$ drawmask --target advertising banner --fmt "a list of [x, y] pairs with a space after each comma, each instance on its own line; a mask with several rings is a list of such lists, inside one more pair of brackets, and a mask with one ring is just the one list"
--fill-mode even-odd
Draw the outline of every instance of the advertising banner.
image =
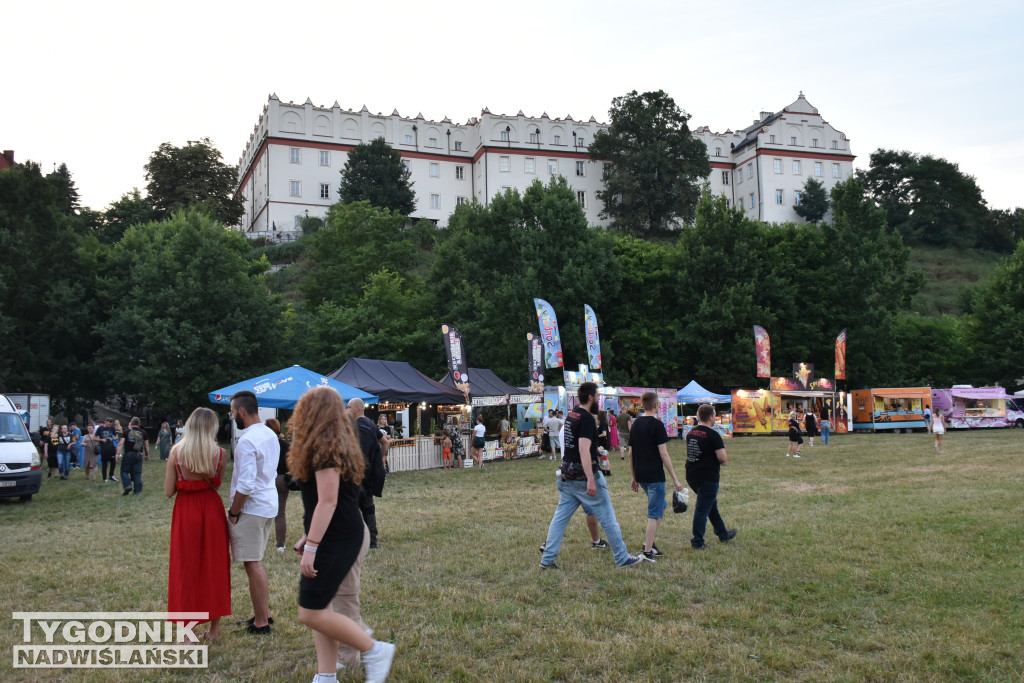
[[771, 359], [770, 338], [765, 328], [756, 325], [753, 327], [755, 338], [755, 348], [757, 377], [771, 378]]
[[830, 392], [835, 390], [834, 382], [826, 378], [820, 378], [812, 379], [805, 384], [800, 378], [776, 377], [771, 379], [771, 389], [780, 392], [826, 391]]
[[443, 323], [441, 329], [447, 354], [448, 370], [451, 372], [456, 388], [463, 391], [468, 403], [470, 391], [470, 386], [464, 349], [461, 334], [455, 327]]
[[601, 352], [597, 318], [595, 313], [591, 306], [584, 304], [585, 322], [585, 330], [589, 367], [593, 369], [601, 369]]
[[835, 349], [835, 380], [846, 380], [846, 346], [847, 328], [844, 328], [836, 338]]
[[537, 314], [541, 341], [544, 348], [545, 368], [554, 368], [563, 367], [563, 356], [555, 312], [550, 304], [544, 300], [535, 298], [534, 301]]
[[732, 395], [732, 409], [733, 433], [740, 433], [768, 434], [772, 431], [771, 422], [771, 392], [767, 390], [733, 390]]
[[804, 389], [808, 389], [815, 380], [814, 373], [814, 364], [804, 363], [794, 363], [792, 376]]
[[543, 393], [544, 389], [544, 356], [542, 343], [539, 337], [531, 333], [527, 333], [528, 351], [528, 363], [529, 391], [533, 393]]

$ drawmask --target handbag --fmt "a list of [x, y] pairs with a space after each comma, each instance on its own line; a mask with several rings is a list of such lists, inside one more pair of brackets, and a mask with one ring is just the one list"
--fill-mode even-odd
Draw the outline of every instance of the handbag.
[[672, 498], [673, 512], [676, 513], [683, 513], [687, 511], [688, 507], [689, 490], [685, 488], [682, 491], [675, 491]]

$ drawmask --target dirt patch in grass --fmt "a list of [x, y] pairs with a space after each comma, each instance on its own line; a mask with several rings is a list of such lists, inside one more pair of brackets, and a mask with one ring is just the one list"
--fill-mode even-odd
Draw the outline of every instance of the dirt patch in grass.
[[826, 484], [812, 484], [800, 482], [781, 482], [779, 488], [785, 492], [790, 493], [801, 493], [812, 494], [816, 493], [837, 494], [842, 494], [847, 493], [853, 490], [851, 486], [841, 486]]

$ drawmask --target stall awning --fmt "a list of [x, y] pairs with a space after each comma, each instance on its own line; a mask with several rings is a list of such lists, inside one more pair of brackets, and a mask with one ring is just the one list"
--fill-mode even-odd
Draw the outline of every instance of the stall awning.
[[346, 383], [377, 396], [383, 401], [401, 403], [461, 404], [466, 400], [462, 393], [435, 381], [406, 362], [353, 358], [328, 376]]
[[677, 401], [680, 403], [731, 403], [732, 399], [731, 395], [724, 395], [711, 392], [702, 387], [695, 379], [677, 392]]
[[358, 397], [368, 404], [378, 403], [377, 396], [345, 383], [319, 374], [300, 366], [296, 365], [281, 370], [252, 378], [209, 393], [208, 397], [211, 403], [226, 405], [230, 403], [231, 396], [240, 391], [251, 391], [256, 394], [259, 405], [266, 408], [293, 409], [300, 397], [310, 389], [319, 386], [328, 386], [337, 390], [345, 401]]
[[788, 396], [807, 397], [817, 397], [830, 396], [835, 394], [835, 392], [831, 390], [815, 391], [800, 391], [781, 389], [771, 389], [772, 392]]
[[[542, 395], [525, 393], [518, 388], [508, 384], [501, 379], [491, 370], [482, 368], [468, 368], [471, 405], [478, 406], [488, 405], [527, 404], [538, 402], [542, 399]], [[457, 389], [453, 376], [449, 372], [441, 381], [442, 385]]]
[[956, 389], [951, 390], [952, 396], [960, 398], [988, 400], [994, 400], [1012, 398], [1006, 394], [1005, 390], [999, 389], [1002, 393], [998, 393], [990, 388], [964, 388]]

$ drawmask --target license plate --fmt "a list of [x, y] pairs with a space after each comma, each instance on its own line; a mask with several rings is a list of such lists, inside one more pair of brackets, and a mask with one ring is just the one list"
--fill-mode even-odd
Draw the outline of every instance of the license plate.
[[12, 487], [16, 486], [18, 482], [15, 480], [0, 480], [0, 487]]

